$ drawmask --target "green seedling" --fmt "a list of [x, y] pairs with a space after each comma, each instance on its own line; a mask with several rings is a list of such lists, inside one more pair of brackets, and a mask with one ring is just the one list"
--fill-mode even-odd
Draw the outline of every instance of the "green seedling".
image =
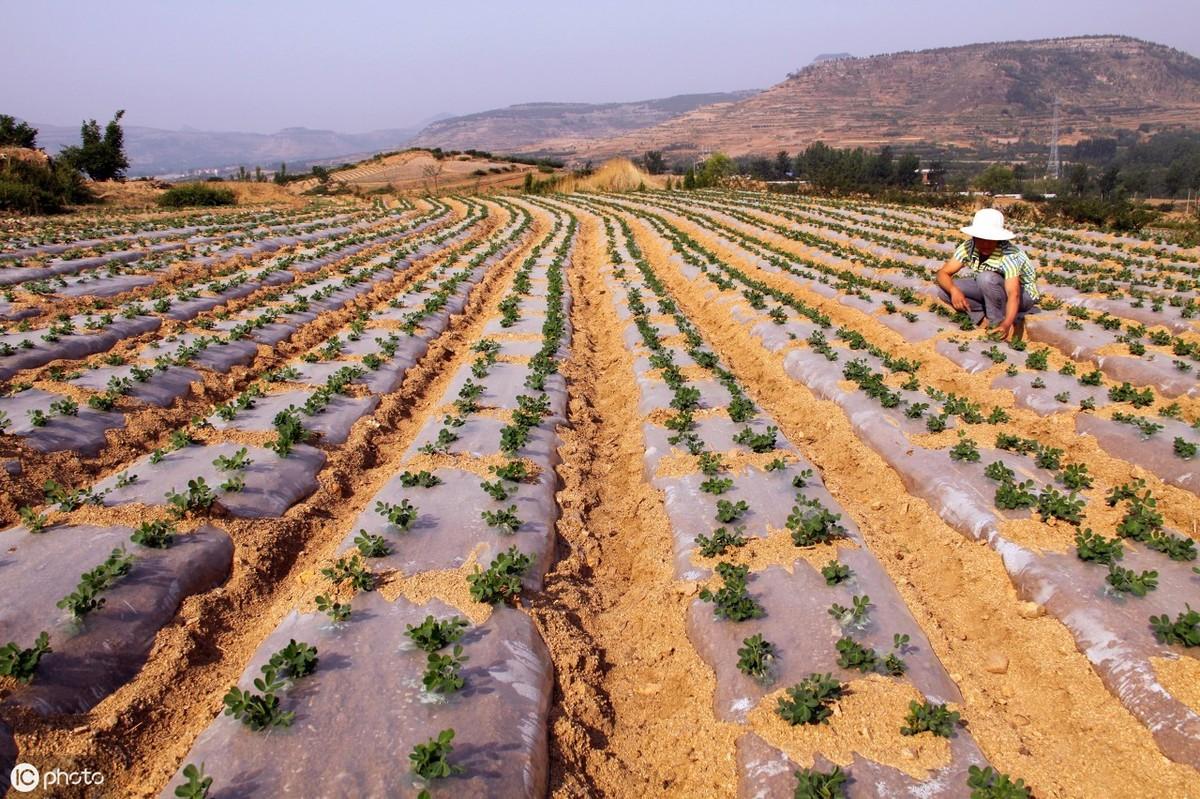
[[463, 646], [455, 644], [451, 654], [441, 655], [431, 651], [428, 655], [427, 664], [422, 681], [426, 690], [433, 693], [451, 693], [461, 689], [465, 685], [465, 681], [461, 674], [461, 668], [468, 659], [463, 653]]
[[434, 738], [423, 744], [417, 744], [409, 755], [412, 771], [420, 777], [427, 780], [445, 778], [464, 771], [463, 767], [450, 763], [449, 758], [453, 752], [452, 742], [455, 736], [453, 728], [442, 731]]
[[185, 782], [175, 787], [173, 794], [178, 799], [208, 799], [211, 786], [214, 778], [205, 775], [203, 763], [200, 767], [190, 764], [185, 765], [182, 772]]
[[1008, 775], [994, 770], [990, 766], [982, 768], [971, 764], [968, 774], [967, 787], [971, 789], [970, 799], [1032, 799], [1032, 793], [1021, 778], [1014, 782]]
[[485, 510], [480, 513], [486, 524], [497, 529], [503, 534], [510, 535], [514, 534], [520, 529], [522, 521], [517, 514], [517, 507], [514, 503], [507, 508], [496, 511]]
[[105, 561], [93, 569], [83, 574], [74, 592], [56, 603], [57, 607], [68, 610], [74, 617], [78, 619], [103, 606], [106, 600], [99, 594], [109, 588], [130, 571], [135, 558], [121, 549], [114, 549]]
[[749, 510], [749, 506], [746, 501], [740, 500], [735, 503], [725, 500], [717, 500], [716, 519], [723, 524], [728, 524], [736, 521], [740, 518]]
[[713, 602], [715, 606], [714, 612], [717, 616], [737, 622], [764, 616], [765, 611], [748, 592], [747, 585], [748, 566], [737, 566], [723, 561], [716, 568], [717, 575], [722, 579], [723, 585], [715, 591], [706, 587], [699, 592], [699, 597], [702, 601]]
[[766, 681], [769, 677], [770, 666], [776, 655], [776, 650], [773, 644], [763, 639], [762, 634], [756, 634], [745, 639], [742, 647], [737, 650], [739, 658], [737, 666], [741, 672], [761, 682]]
[[165, 519], [142, 522], [130, 537], [133, 542], [149, 548], [164, 549], [170, 546], [175, 536], [176, 530], [173, 522]]
[[1082, 560], [1107, 565], [1123, 558], [1124, 552], [1122, 543], [1120, 538], [1107, 539], [1100, 535], [1093, 532], [1089, 527], [1075, 535], [1077, 556]]
[[351, 616], [351, 605], [338, 602], [325, 595], [318, 595], [315, 600], [318, 611], [324, 613], [330, 617], [333, 621], [338, 623], [347, 621]]
[[851, 569], [847, 566], [834, 559], [821, 568], [821, 573], [825, 580], [826, 584], [831, 586], [836, 585], [848, 579], [851, 575]]
[[1173, 623], [1167, 614], [1150, 617], [1150, 622], [1156, 638], [1160, 643], [1188, 647], [1200, 647], [1200, 612], [1191, 609], [1190, 605], [1185, 605], [1186, 610], [1178, 614]]
[[460, 617], [454, 617], [444, 620], [438, 620], [429, 614], [419, 626], [407, 625], [406, 634], [417, 647], [428, 653], [435, 652], [460, 640], [468, 627], [468, 622]]
[[793, 795], [794, 799], [843, 799], [847, 796], [845, 788], [849, 777], [837, 765], [829, 772], [823, 772], [816, 769], [802, 769], [794, 773], [797, 780]]
[[1114, 563], [1109, 565], [1109, 572], [1105, 580], [1113, 590], [1122, 593], [1129, 593], [1136, 597], [1145, 597], [1148, 592], [1157, 589], [1158, 572], [1152, 570], [1144, 571], [1138, 574], [1131, 570], [1119, 566]]
[[844, 687], [840, 681], [831, 677], [828, 673], [823, 675], [814, 673], [800, 683], [788, 688], [786, 698], [780, 698], [777, 708], [777, 714], [791, 725], [825, 723], [832, 714], [832, 704], [844, 694]]
[[852, 600], [852, 607], [848, 608], [837, 603], [832, 604], [827, 612], [842, 625], [863, 625], [868, 619], [871, 606], [869, 595], [853, 595]]
[[910, 700], [906, 723], [900, 730], [902, 735], [910, 736], [925, 732], [930, 732], [937, 736], [947, 738], [952, 737], [955, 726], [960, 722], [960, 714], [955, 711], [949, 711], [945, 705], [926, 702], [921, 704]]
[[514, 546], [496, 556], [487, 570], [481, 570], [476, 566], [475, 572], [467, 577], [471, 596], [475, 601], [495, 604], [520, 595], [522, 577], [532, 564], [531, 557], [521, 552]]
[[33, 680], [42, 657], [53, 651], [49, 645], [48, 633], [44, 631], [38, 635], [32, 648], [21, 648], [16, 642], [10, 642], [0, 647], [0, 676], [6, 676], [27, 684]]
[[359, 534], [355, 537], [354, 542], [360, 554], [367, 558], [378, 558], [388, 556], [391, 552], [391, 546], [383, 536], [370, 534], [360, 528]]
[[700, 556], [708, 558], [716, 557], [726, 553], [730, 547], [739, 548], [748, 543], [742, 533], [743, 528], [738, 528], [731, 532], [725, 526], [715, 529], [711, 537], [700, 533], [696, 538], [696, 543]]
[[873, 671], [879, 666], [879, 658], [877, 653], [872, 649], [863, 646], [850, 637], [843, 637], [836, 642], [836, 649], [839, 654], [837, 662], [840, 667], [848, 669], [856, 669], [863, 673]]
[[429, 488], [434, 487], [442, 483], [441, 478], [426, 470], [422, 470], [415, 473], [408, 471], [403, 472], [399, 477], [401, 484], [405, 487], [409, 488], [414, 487]]
[[374, 512], [387, 519], [389, 523], [404, 531], [408, 531], [419, 516], [419, 510], [407, 498], [403, 498], [399, 504], [393, 504], [377, 501]]
[[334, 585], [349, 583], [356, 591], [370, 591], [374, 588], [375, 580], [374, 575], [369, 571], [356, 554], [349, 558], [339, 558], [333, 566], [322, 569], [321, 574], [331, 581]]

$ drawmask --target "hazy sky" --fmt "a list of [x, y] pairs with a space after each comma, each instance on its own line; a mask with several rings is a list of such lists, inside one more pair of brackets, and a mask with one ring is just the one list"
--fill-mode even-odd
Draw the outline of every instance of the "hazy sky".
[[820, 53], [844, 51], [859, 55], [988, 41], [1120, 32], [1200, 54], [1200, 0], [974, 0], [889, 0], [885, 2], [786, 2], [691, 0], [567, 0], [420, 2], [360, 0], [232, 1], [0, 0], [0, 16], [8, 32], [0, 59], [0, 111], [42, 123], [76, 125], [82, 117], [108, 118], [117, 107], [126, 108], [126, 125], [268, 132], [293, 125], [353, 132], [411, 125], [440, 112], [465, 113], [516, 103], [551, 100], [594, 102], [645, 99], [683, 93], [767, 87]]

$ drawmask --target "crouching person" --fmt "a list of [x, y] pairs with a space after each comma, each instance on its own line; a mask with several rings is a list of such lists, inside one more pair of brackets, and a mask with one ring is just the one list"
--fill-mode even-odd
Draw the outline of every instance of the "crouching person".
[[1040, 300], [1034, 266], [1024, 251], [1010, 241], [1016, 234], [1004, 228], [1004, 219], [1000, 210], [982, 209], [975, 214], [972, 224], [960, 229], [971, 238], [963, 242], [935, 276], [939, 298], [953, 308], [968, 314], [976, 325], [995, 329], [1004, 340], [1023, 337], [1024, 331], [1024, 317]]

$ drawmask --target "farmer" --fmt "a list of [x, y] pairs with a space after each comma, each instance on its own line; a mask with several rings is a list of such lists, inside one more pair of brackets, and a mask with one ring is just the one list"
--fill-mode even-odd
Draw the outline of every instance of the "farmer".
[[[1034, 267], [1027, 255], [1011, 241], [1016, 234], [1004, 228], [1003, 214], [997, 209], [983, 209], [976, 212], [971, 225], [960, 229], [971, 238], [961, 243], [936, 275], [939, 299], [959, 311], [967, 313], [976, 325], [983, 323], [985, 328], [994, 327], [1004, 340], [1023, 337], [1024, 317], [1040, 299]], [[965, 266], [968, 271], [959, 275]]]

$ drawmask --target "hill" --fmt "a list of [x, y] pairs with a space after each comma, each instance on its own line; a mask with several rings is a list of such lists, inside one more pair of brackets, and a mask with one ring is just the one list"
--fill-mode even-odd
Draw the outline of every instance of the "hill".
[[[285, 161], [293, 169], [302, 168], [315, 161], [334, 159], [353, 161], [377, 152], [400, 149], [417, 129], [389, 129], [356, 134], [299, 127], [287, 128], [270, 134], [187, 130], [172, 130], [128, 125], [124, 127], [126, 149], [131, 163], [130, 176], [164, 175], [199, 170], [234, 168], [238, 166], [272, 168]], [[41, 123], [30, 123], [39, 130], [38, 144], [52, 155], [68, 144], [78, 144], [80, 135], [79, 126], [66, 126]]]
[[812, 63], [773, 87], [737, 102], [701, 107], [653, 126], [600, 141], [574, 141], [548, 136], [533, 151], [580, 161], [661, 149], [678, 158], [713, 149], [738, 154], [795, 150], [818, 140], [844, 146], [927, 142], [977, 148], [1031, 141], [1043, 144], [1049, 140], [1054, 97], [1060, 98], [1061, 144], [1123, 130], [1146, 130], [1177, 126], [1200, 129], [1200, 58], [1165, 46], [1122, 36], [1092, 36], [1031, 41], [993, 43], [855, 58], [840, 58]]
[[600, 104], [544, 102], [515, 105], [441, 120], [428, 125], [413, 138], [409, 145], [461, 150], [472, 149], [513, 153], [540, 146], [548, 140], [565, 139], [599, 140], [617, 136], [659, 124], [699, 108], [714, 104], [734, 102], [753, 96], [754, 91], [678, 95], [666, 98], [619, 103]]
[[[442, 194], [460, 192], [478, 193], [520, 186], [529, 172], [540, 178], [555, 171], [548, 168], [462, 153], [437, 157], [427, 150], [411, 149], [402, 152], [376, 156], [343, 168], [330, 170], [331, 187], [343, 185], [357, 191], [391, 190], [411, 194]], [[298, 194], [315, 188], [318, 183], [314, 177], [288, 183], [289, 192]]]

